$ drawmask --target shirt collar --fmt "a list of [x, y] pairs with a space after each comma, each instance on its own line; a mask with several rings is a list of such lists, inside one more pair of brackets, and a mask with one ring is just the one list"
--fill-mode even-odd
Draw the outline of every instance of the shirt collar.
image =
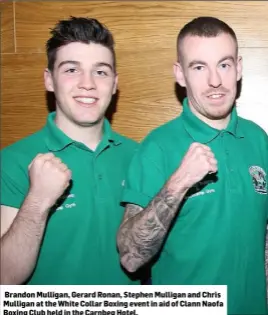
[[188, 98], [185, 98], [183, 102], [183, 111], [182, 116], [184, 127], [190, 136], [196, 141], [202, 143], [207, 143], [211, 141], [217, 137], [220, 133], [226, 132], [231, 134], [237, 138], [242, 138], [243, 134], [239, 124], [238, 116], [235, 105], [231, 113], [231, 118], [229, 123], [226, 129], [220, 130], [213, 128], [201, 120], [195, 115], [191, 112], [188, 102]]
[[[83, 144], [74, 140], [70, 138], [60, 129], [58, 127], [55, 123], [55, 117], [57, 113], [53, 112], [48, 115], [46, 124], [45, 128], [46, 132], [46, 137], [45, 141], [47, 146], [50, 151], [60, 151], [72, 144], [79, 146], [79, 147], [84, 146]], [[121, 139], [117, 133], [113, 131], [107, 119], [105, 119], [103, 126], [103, 136], [98, 148], [100, 147], [102, 148], [106, 146], [111, 143], [117, 145], [121, 143]]]
[[113, 131], [109, 122], [106, 118], [105, 118], [103, 126], [103, 137], [97, 149], [99, 151], [103, 150], [104, 148], [111, 144], [116, 145], [114, 146], [121, 144], [122, 142], [122, 140], [119, 134]]

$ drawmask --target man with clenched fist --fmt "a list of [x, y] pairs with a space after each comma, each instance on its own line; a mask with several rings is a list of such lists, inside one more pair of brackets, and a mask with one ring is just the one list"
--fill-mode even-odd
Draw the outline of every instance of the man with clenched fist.
[[71, 284], [133, 284], [121, 267], [116, 245], [116, 233], [123, 215], [123, 209], [120, 205], [122, 185], [129, 162], [137, 146], [135, 142], [113, 131], [104, 116], [112, 97], [117, 88], [117, 78], [113, 37], [109, 30], [95, 19], [73, 17], [68, 20], [60, 21], [52, 31], [52, 36], [47, 43], [48, 68], [43, 72], [46, 89], [54, 93], [56, 102], [56, 111], [48, 115], [47, 123], [40, 131], [5, 148], [1, 153], [1, 284]]
[[201, 17], [193, 20], [184, 26], [178, 36], [177, 47], [178, 59], [174, 66], [174, 72], [177, 83], [186, 88], [187, 98], [184, 99], [182, 115], [151, 132], [141, 144], [130, 165], [122, 200], [126, 203], [125, 213], [117, 238], [122, 264], [132, 273], [145, 264], [152, 266], [152, 283], [158, 285], [228, 285], [228, 314], [266, 314], [265, 259], [264, 255], [266, 226], [268, 206], [267, 192], [268, 136], [258, 125], [237, 116], [235, 101], [237, 93], [237, 83], [242, 77], [242, 61], [238, 53], [237, 39], [233, 30], [224, 22], [212, 17]]

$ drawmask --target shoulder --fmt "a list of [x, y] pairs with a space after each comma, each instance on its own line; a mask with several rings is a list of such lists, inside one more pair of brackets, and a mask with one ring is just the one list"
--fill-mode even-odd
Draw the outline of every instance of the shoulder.
[[253, 138], [256, 140], [260, 139], [265, 142], [268, 142], [268, 136], [265, 130], [260, 126], [256, 123], [250, 120], [240, 117], [239, 118], [239, 123], [242, 129], [244, 134], [249, 137]]
[[28, 167], [37, 153], [42, 153], [42, 147], [45, 148], [44, 141], [44, 136], [41, 130], [10, 145], [1, 150], [1, 204], [4, 205], [16, 208], [20, 208], [21, 204], [22, 203], [29, 188], [29, 184]]
[[267, 166], [268, 168], [268, 136], [265, 130], [257, 124], [250, 120], [245, 119], [240, 117], [239, 122], [241, 125], [241, 129], [242, 129], [245, 141], [250, 152], [253, 152], [262, 158], [264, 162]]
[[35, 157], [37, 153], [43, 153], [40, 151], [44, 151], [45, 146], [44, 143], [44, 133], [43, 128], [33, 134], [26, 137], [2, 149], [1, 152], [2, 165], [7, 165], [11, 164], [14, 165], [14, 163], [19, 164], [29, 164], [31, 160]]
[[154, 129], [142, 140], [134, 157], [133, 162], [137, 164], [138, 168], [141, 165], [146, 165], [146, 167], [150, 167], [153, 165], [158, 168], [161, 168], [168, 163], [167, 158], [169, 156], [169, 152], [174, 152], [174, 147], [181, 143], [180, 138], [184, 136], [182, 136], [182, 131], [184, 130], [181, 117], [178, 117]]
[[139, 143], [136, 141], [126, 136], [116, 132], [113, 133], [116, 135], [116, 139], [120, 140], [118, 141], [120, 142], [131, 147], [137, 147]]
[[169, 121], [154, 129], [145, 137], [141, 143], [141, 148], [145, 148], [153, 146], [157, 146], [161, 149], [165, 150], [168, 145], [171, 144], [173, 145], [174, 142], [178, 143], [178, 138], [182, 135], [182, 131], [184, 131], [182, 120], [183, 119], [179, 116], [174, 119]]
[[113, 132], [113, 140], [114, 142], [109, 151], [110, 152], [109, 157], [109, 164], [112, 163], [118, 163], [120, 164], [122, 169], [126, 169], [128, 166], [132, 158], [135, 154], [137, 151], [139, 144], [139, 143], [130, 138], [116, 132]]
[[131, 154], [136, 151], [139, 145], [140, 144], [136, 141], [126, 136], [116, 132], [114, 132], [115, 146], [119, 150], [123, 152], [128, 152]]

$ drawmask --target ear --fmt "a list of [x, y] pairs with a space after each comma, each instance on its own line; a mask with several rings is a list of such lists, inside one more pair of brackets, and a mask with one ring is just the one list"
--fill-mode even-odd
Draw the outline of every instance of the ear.
[[116, 94], [118, 83], [118, 76], [119, 75], [115, 74], [115, 78], [114, 83], [112, 95], [113, 93], [113, 95]]
[[237, 61], [237, 67], [236, 65], [237, 69], [237, 81], [239, 81], [241, 79], [242, 75], [243, 65], [243, 61], [241, 56], [238, 56]]
[[49, 69], [45, 69], [44, 72], [44, 83], [47, 91], [52, 92], [54, 92], [54, 85], [51, 71]]
[[184, 87], [186, 86], [185, 81], [184, 73], [182, 67], [182, 66], [179, 62], [175, 62], [173, 66], [173, 70], [176, 81], [180, 86]]

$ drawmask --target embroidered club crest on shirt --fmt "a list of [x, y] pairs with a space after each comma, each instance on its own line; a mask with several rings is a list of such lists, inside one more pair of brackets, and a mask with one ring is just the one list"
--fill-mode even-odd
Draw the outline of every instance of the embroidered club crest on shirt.
[[249, 172], [252, 178], [254, 188], [257, 193], [263, 194], [267, 194], [267, 183], [266, 174], [264, 170], [261, 167], [257, 166], [252, 166], [249, 168]]

